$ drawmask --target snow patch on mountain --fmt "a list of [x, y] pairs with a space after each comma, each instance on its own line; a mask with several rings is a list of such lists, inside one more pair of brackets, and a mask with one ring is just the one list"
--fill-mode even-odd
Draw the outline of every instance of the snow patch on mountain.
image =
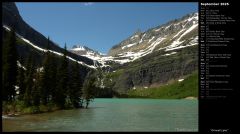
[[168, 56], [178, 53], [176, 52], [170, 52], [172, 53], [167, 53], [162, 56]]
[[130, 38], [133, 39], [137, 37], [139, 37], [139, 35], [135, 35]]
[[188, 29], [179, 37], [180, 39], [185, 35], [194, 29], [199, 25], [197, 24], [192, 25], [189, 29]]
[[199, 44], [197, 43], [189, 43], [188, 45], [175, 47], [171, 48], [168, 48], [164, 51], [168, 51], [180, 49], [192, 46], [197, 45]]
[[159, 28], [155, 30], [153, 30], [157, 32], [161, 30], [163, 28]]
[[166, 30], [171, 26], [173, 25], [169, 25], [165, 27], [165, 31]]
[[150, 46], [149, 46], [145, 49], [141, 51], [137, 52], [132, 52], [130, 51], [118, 54], [120, 58], [121, 57], [123, 59], [119, 60], [114, 59], [115, 62], [122, 64], [129, 62], [131, 62], [150, 53], [152, 53], [156, 46], [161, 43], [164, 39], [165, 39], [167, 38], [160, 37], [152, 43], [151, 44]]
[[139, 44], [143, 42], [143, 39], [146, 34], [145, 32], [144, 34], [139, 42]]
[[179, 37], [179, 33], [180, 34], [186, 29], [184, 29], [180, 30], [176, 35], [174, 35], [172, 39], [177, 37], [178, 35]]
[[76, 51], [82, 51], [86, 50], [84, 47], [80, 46], [79, 47], [71, 49], [71, 50]]
[[150, 43], [155, 37], [154, 36], [147, 42]]
[[[178, 46], [184, 42], [184, 40], [182, 41], [180, 41], [182, 37], [190, 32], [198, 26], [198, 24], [195, 24], [193, 25], [182, 34], [181, 35], [180, 37], [172, 42], [172, 44], [167, 47], [166, 51], [171, 50], [182, 48], [186, 47], [187, 46], [192, 46], [192, 44], [191, 44], [184, 46]], [[180, 34], [180, 32], [184, 32], [183, 31], [182, 29], [179, 33], [176, 34]], [[173, 36], [176, 37], [176, 36], [177, 35]]]
[[137, 44], [138, 43], [131, 43], [133, 44], [129, 44], [127, 45], [122, 47], [122, 49], [124, 49], [130, 47], [131, 47]]
[[148, 47], [151, 51], [152, 52], [158, 44], [159, 44], [165, 39], [167, 38], [161, 37], [160, 37], [155, 41]]

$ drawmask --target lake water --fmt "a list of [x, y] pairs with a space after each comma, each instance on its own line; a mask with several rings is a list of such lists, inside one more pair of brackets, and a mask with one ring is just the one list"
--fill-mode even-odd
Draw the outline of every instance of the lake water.
[[139, 131], [198, 131], [198, 100], [172, 100], [150, 99], [96, 99], [90, 104], [89, 109], [84, 109], [64, 110], [48, 113], [29, 115], [23, 115], [18, 117], [10, 118], [2, 118], [3, 131], [72, 131]]

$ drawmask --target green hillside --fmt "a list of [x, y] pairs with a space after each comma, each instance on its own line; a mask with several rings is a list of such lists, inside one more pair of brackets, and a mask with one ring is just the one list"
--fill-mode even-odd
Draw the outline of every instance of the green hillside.
[[198, 72], [195, 71], [195, 72], [190, 75], [186, 76], [186, 77], [182, 82], [176, 81], [170, 84], [155, 88], [139, 89], [131, 90], [128, 92], [128, 96], [131, 98], [150, 98], [169, 99], [179, 99], [189, 97], [198, 97]]

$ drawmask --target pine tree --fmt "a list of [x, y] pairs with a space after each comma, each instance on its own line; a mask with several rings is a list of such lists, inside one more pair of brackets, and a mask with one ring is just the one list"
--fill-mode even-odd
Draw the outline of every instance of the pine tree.
[[[25, 70], [23, 68], [19, 67], [18, 69], [17, 84], [19, 88], [19, 99], [22, 100], [23, 98], [23, 94], [24, 96], [26, 86], [24, 81], [25, 79]], [[20, 57], [20, 62], [21, 63], [22, 63], [21, 60], [22, 61]]]
[[40, 92], [41, 99], [43, 104], [46, 105], [48, 102], [49, 97], [50, 93], [51, 85], [50, 73], [49, 72], [51, 68], [50, 64], [51, 62], [50, 55], [51, 57], [50, 53], [49, 48], [50, 50], [50, 41], [48, 36], [47, 45], [47, 50], [48, 50], [45, 54], [45, 56], [43, 62], [43, 71], [41, 75], [40, 76], [40, 90], [41, 94]]
[[39, 87], [40, 81], [40, 72], [35, 71], [34, 74], [34, 81], [32, 89], [32, 97], [33, 105], [35, 106], [39, 106], [40, 104], [40, 85]]
[[33, 79], [34, 81], [33, 77], [34, 71], [34, 65], [32, 57], [32, 53], [31, 53], [28, 58], [27, 63], [26, 70], [27, 68], [26, 75], [25, 83], [26, 85], [26, 89], [24, 94], [24, 98], [23, 99], [26, 106], [31, 106], [32, 104], [32, 90], [34, 82]]
[[94, 99], [96, 86], [95, 85], [96, 77], [94, 76], [92, 71], [90, 71], [85, 79], [83, 86], [83, 97], [85, 100], [86, 104], [86, 108], [88, 108], [88, 106], [91, 100], [92, 101]]
[[16, 46], [16, 37], [14, 27], [7, 36], [7, 38], [4, 43], [5, 43], [3, 51], [4, 51], [3, 54], [4, 61], [3, 61], [2, 80], [3, 88], [2, 92], [3, 100], [7, 100], [10, 101], [14, 100], [15, 93], [15, 89], [17, 73], [17, 58], [18, 56]]
[[5, 47], [7, 43], [6, 44], [7, 40], [6, 37], [3, 41], [2, 52], [2, 97], [3, 101], [6, 101], [8, 97], [6, 96], [8, 96], [6, 88], [6, 83], [5, 85], [6, 79], [5, 81], [6, 77], [5, 79], [7, 69], [6, 71], [6, 47]]
[[50, 55], [49, 72], [48, 70], [49, 74], [49, 77], [50, 81], [49, 86], [50, 90], [49, 91], [50, 95], [49, 93], [50, 97], [48, 98], [52, 101], [53, 101], [53, 97], [54, 99], [56, 93], [57, 77], [57, 72], [56, 63], [57, 65], [55, 58], [54, 60], [53, 54], [50, 54]]
[[65, 45], [65, 49], [63, 54], [64, 54], [62, 58], [61, 59], [60, 68], [59, 66], [57, 73], [58, 71], [58, 77], [59, 81], [57, 86], [55, 102], [60, 108], [64, 108], [65, 101], [67, 90], [68, 84], [67, 86], [68, 82], [68, 60], [66, 56], [67, 56], [67, 52], [66, 43]]
[[69, 92], [70, 99], [72, 104], [75, 108], [82, 107], [82, 102], [83, 102], [81, 98], [82, 94], [82, 86], [81, 84], [80, 69], [79, 65], [76, 61], [71, 71], [71, 81], [69, 85], [70, 85]]

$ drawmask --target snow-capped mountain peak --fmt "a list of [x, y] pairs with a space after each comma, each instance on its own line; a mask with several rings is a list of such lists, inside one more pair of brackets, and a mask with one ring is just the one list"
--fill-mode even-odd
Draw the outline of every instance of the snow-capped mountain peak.
[[169, 56], [178, 53], [171, 50], [183, 49], [184, 48], [193, 46], [198, 44], [198, 13], [193, 13], [182, 17], [182, 18], [171, 21], [167, 23], [148, 30], [146, 32], [142, 32], [138, 30], [131, 36], [125, 40], [124, 40], [110, 49], [108, 55], [102, 55], [98, 52], [88, 48], [89, 47], [77, 45], [72, 49], [70, 51], [79, 55], [84, 56], [97, 61], [103, 65], [101, 66], [107, 66], [107, 62], [113, 62], [117, 63], [122, 64], [133, 61], [149, 54], [160, 51], [164, 53], [163, 56]]
[[127, 39], [114, 46], [109, 52], [109, 55], [115, 57], [115, 59], [120, 59], [118, 60], [114, 60], [122, 64], [128, 62], [130, 62], [149, 54], [154, 52], [161, 51], [169, 51], [183, 48], [193, 46], [198, 44], [198, 13], [193, 13], [182, 17], [183, 18], [177, 19], [176, 19], [167, 23], [148, 30], [145, 32], [139, 32], [135, 33]]
[[76, 51], [85, 51], [86, 50], [84, 46], [76, 45], [75, 44], [71, 50]]
[[73, 49], [68, 50], [71, 52], [79, 55], [86, 55], [99, 56], [102, 54], [92, 49], [88, 48], [89, 47], [82, 45], [84, 46], [80, 45], [75, 45], [71, 48]]

